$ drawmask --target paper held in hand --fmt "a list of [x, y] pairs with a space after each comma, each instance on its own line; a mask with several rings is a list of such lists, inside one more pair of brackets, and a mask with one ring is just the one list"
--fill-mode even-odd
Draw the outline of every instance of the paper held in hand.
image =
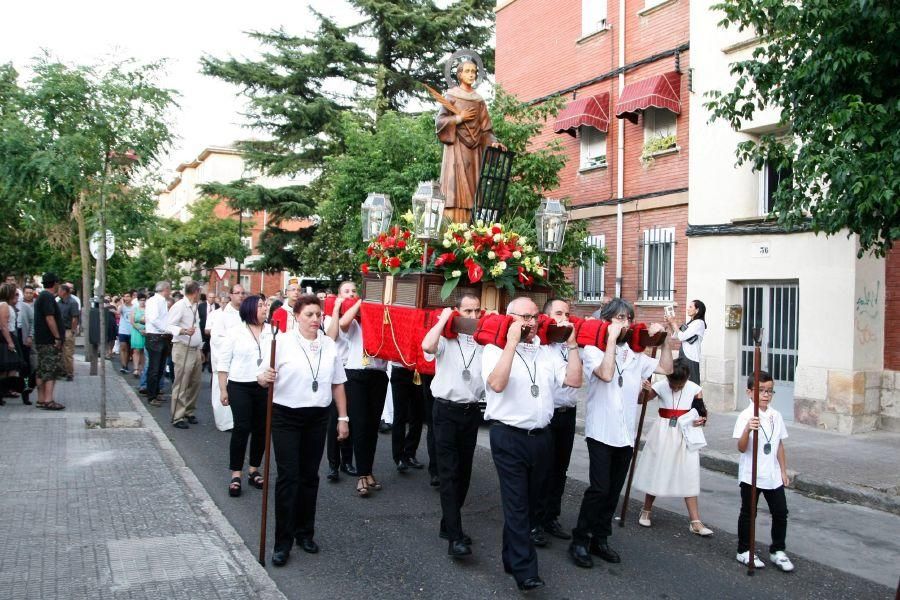
[[703, 431], [701, 427], [694, 427], [693, 422], [700, 418], [697, 410], [692, 408], [690, 411], [678, 418], [678, 425], [682, 432], [685, 444], [688, 450], [693, 451], [697, 451], [707, 445]]

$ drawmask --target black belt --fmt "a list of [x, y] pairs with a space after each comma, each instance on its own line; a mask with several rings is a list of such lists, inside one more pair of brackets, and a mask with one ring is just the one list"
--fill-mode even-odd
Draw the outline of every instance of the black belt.
[[443, 398], [435, 397], [434, 401], [443, 405], [451, 409], [464, 410], [469, 410], [478, 406], [478, 402], [469, 402], [465, 403], [461, 402], [454, 402]]
[[148, 338], [155, 338], [160, 337], [172, 339], [172, 337], [173, 337], [171, 333], [149, 333], [149, 332], [144, 335]]
[[526, 429], [509, 425], [499, 422], [495, 422], [495, 426], [499, 426], [518, 433], [529, 436], [535, 436], [543, 434], [547, 429], [546, 427], [542, 428]]
[[554, 409], [554, 413], [557, 414], [561, 413], [565, 413], [569, 411], [575, 411], [577, 407], [573, 406], [564, 406], [562, 407], [558, 407]]

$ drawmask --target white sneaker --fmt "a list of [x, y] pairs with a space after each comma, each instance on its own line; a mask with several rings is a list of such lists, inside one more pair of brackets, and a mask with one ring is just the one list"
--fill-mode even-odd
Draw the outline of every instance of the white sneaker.
[[[736, 560], [742, 564], [749, 565], [749, 551], [744, 551], [746, 552], [736, 554]], [[754, 564], [755, 568], [764, 568], [765, 564], [761, 560], [758, 555], [754, 555]]]
[[640, 526], [647, 527], [651, 527], [650, 515], [650, 511], [645, 510], [641, 510], [638, 522]]
[[699, 521], [691, 521], [689, 527], [690, 531], [695, 534], [704, 537], [711, 536], [714, 532], [710, 529], [705, 526], [702, 522], [698, 520]]
[[794, 566], [788, 556], [782, 551], [778, 551], [770, 555], [770, 561], [777, 567], [784, 572], [790, 572], [794, 570]]

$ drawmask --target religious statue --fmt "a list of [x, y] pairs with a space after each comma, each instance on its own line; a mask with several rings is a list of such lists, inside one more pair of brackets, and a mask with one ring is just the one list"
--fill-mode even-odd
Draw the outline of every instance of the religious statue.
[[436, 118], [436, 131], [438, 138], [444, 145], [440, 179], [440, 187], [446, 199], [445, 217], [454, 222], [469, 222], [474, 205], [484, 149], [492, 146], [507, 150], [495, 137], [485, 101], [474, 89], [483, 71], [479, 72], [480, 58], [476, 53], [465, 51], [455, 53], [448, 63], [448, 71], [454, 58], [463, 55], [456, 68], [457, 85], [447, 90], [443, 97], [431, 90], [441, 106]]

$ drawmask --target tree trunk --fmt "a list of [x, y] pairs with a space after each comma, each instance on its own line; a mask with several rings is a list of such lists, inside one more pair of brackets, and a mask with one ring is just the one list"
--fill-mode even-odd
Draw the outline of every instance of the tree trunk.
[[89, 340], [91, 299], [92, 295], [91, 267], [89, 246], [84, 215], [85, 193], [83, 190], [73, 208], [73, 216], [77, 224], [82, 272], [82, 316], [81, 320], [85, 352], [85, 360], [90, 363], [90, 375], [96, 375], [98, 369], [97, 356]]

